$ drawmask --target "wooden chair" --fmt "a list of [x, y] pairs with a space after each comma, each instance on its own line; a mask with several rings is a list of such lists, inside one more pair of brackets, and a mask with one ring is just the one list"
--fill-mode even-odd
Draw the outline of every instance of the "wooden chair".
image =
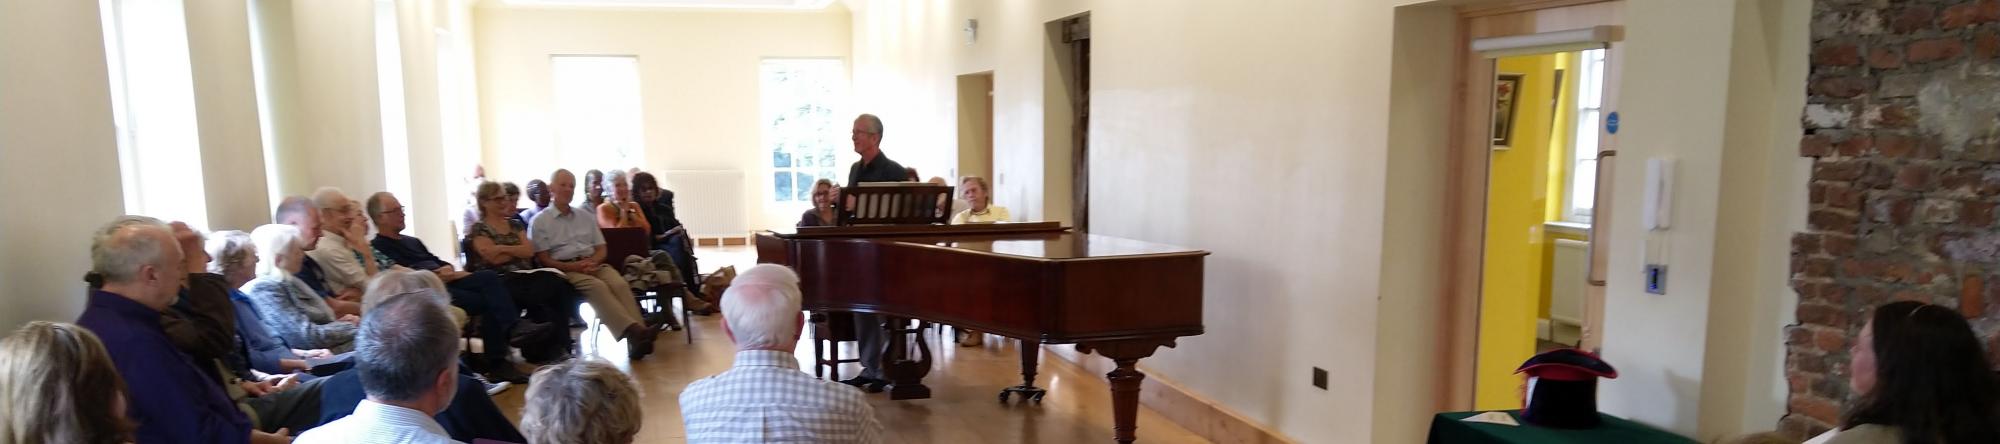
[[954, 187], [924, 183], [904, 182], [867, 182], [855, 187], [841, 189], [843, 200], [849, 200], [852, 205], [840, 212], [841, 225], [930, 225], [947, 223], [952, 215], [948, 213]]
[[824, 379], [830, 371], [833, 381], [840, 381], [838, 365], [845, 363], [860, 363], [859, 353], [855, 358], [839, 358], [839, 343], [856, 341], [855, 318], [851, 312], [817, 312], [812, 314], [809, 321], [813, 329], [813, 353], [815, 362], [814, 369], [815, 377]]
[[[686, 333], [686, 342], [691, 345], [693, 338], [691, 313], [689, 306], [688, 293], [685, 283], [674, 283], [644, 289], [634, 288], [634, 297], [639, 303], [643, 315], [665, 312], [672, 308], [671, 298], [681, 298], [681, 311], [679, 319]], [[625, 258], [635, 255], [650, 258], [652, 249], [651, 236], [642, 228], [603, 228], [602, 232], [606, 242], [606, 263], [618, 269], [622, 275]], [[649, 310], [647, 302], [652, 304]]]

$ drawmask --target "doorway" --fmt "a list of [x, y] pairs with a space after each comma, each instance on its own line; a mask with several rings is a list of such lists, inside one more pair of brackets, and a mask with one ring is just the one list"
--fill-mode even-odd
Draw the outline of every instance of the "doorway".
[[955, 174], [959, 177], [974, 176], [985, 178], [991, 183], [995, 180], [993, 176], [993, 72], [987, 72], [961, 75], [957, 77], [958, 120], [958, 162]]
[[1609, 1], [1531, 10], [1503, 7], [1460, 10], [1466, 35], [1459, 77], [1465, 86], [1456, 106], [1459, 138], [1452, 153], [1467, 179], [1452, 189], [1461, 205], [1453, 222], [1470, 235], [1460, 237], [1461, 251], [1479, 251], [1477, 255], [1452, 259], [1456, 268], [1477, 274], [1478, 286], [1461, 286], [1452, 297], [1459, 307], [1477, 307], [1465, 316], [1475, 325], [1472, 345], [1474, 410], [1520, 408], [1525, 381], [1513, 371], [1533, 354], [1557, 348], [1596, 349], [1602, 338], [1603, 282], [1600, 269], [1608, 240], [1592, 232], [1605, 221], [1600, 216], [1611, 155], [1615, 155], [1615, 133], [1607, 131], [1605, 123], [1615, 112], [1621, 2]]

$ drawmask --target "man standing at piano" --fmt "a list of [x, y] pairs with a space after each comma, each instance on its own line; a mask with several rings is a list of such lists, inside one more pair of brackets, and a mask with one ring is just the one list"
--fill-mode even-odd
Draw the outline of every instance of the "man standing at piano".
[[[883, 154], [880, 147], [884, 127], [880, 118], [871, 114], [861, 114], [853, 122], [851, 137], [855, 152], [862, 157], [850, 167], [847, 186], [851, 188], [865, 182], [902, 182], [908, 177], [904, 167]], [[863, 369], [859, 376], [842, 382], [865, 390], [872, 393], [881, 391], [888, 383], [883, 377], [881, 367], [886, 335], [882, 327], [882, 317], [873, 314], [855, 313], [856, 335]]]

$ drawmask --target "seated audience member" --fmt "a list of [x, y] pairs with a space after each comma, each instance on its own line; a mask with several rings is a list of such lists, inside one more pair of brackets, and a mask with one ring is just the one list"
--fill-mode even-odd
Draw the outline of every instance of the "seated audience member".
[[566, 444], [571, 443], [630, 444], [643, 424], [639, 388], [633, 379], [608, 362], [595, 358], [574, 360], [545, 367], [537, 371], [527, 392], [521, 419], [521, 427], [528, 444]]
[[283, 431], [275, 435], [253, 430], [249, 418], [232, 403], [219, 384], [198, 368], [198, 364], [172, 344], [161, 324], [161, 314], [177, 297], [187, 273], [183, 252], [166, 224], [147, 216], [123, 216], [95, 232], [92, 243], [93, 272], [102, 280], [101, 288], [91, 292], [77, 324], [99, 335], [118, 372], [131, 390], [125, 403], [127, 418], [137, 423], [136, 443], [215, 443], [286, 442]]
[[735, 344], [738, 350], [733, 368], [720, 374], [691, 383], [679, 397], [689, 443], [813, 442], [818, 443], [874, 443], [882, 441], [882, 428], [861, 391], [838, 383], [817, 379], [799, 369], [797, 357], [793, 353], [804, 326], [798, 275], [783, 266], [765, 264], [752, 267], [738, 276], [721, 300], [724, 332]]
[[522, 191], [520, 187], [511, 181], [502, 183], [503, 190], [510, 208], [507, 212], [510, 219], [518, 220], [525, 224], [527, 220], [521, 216], [518, 204], [522, 196]]
[[302, 239], [298, 230], [287, 225], [272, 224], [257, 227], [251, 234], [259, 259], [257, 264], [258, 276], [242, 287], [267, 327], [287, 343], [295, 347], [311, 349], [327, 349], [335, 353], [343, 353], [352, 350], [352, 343], [359, 318], [354, 315], [338, 315], [296, 275], [303, 265]]
[[[322, 234], [320, 210], [304, 197], [293, 196], [282, 199], [274, 215], [274, 223], [289, 225], [297, 228], [303, 238], [305, 251], [310, 251], [316, 248]], [[361, 295], [361, 288], [351, 288], [341, 291], [334, 291], [325, 285], [324, 273], [320, 265], [310, 256], [304, 256], [300, 271], [296, 273], [297, 277], [317, 294], [325, 298], [328, 305], [341, 315], [358, 315], [360, 310], [358, 301]]]
[[1980, 343], [1967, 321], [1954, 309], [1912, 301], [1901, 301], [1878, 306], [1850, 347], [1849, 386], [1858, 397], [1841, 418], [1842, 426], [1808, 443], [1844, 444], [1903, 443], [2000, 443], [2000, 380], [1996, 380]]
[[338, 189], [327, 187], [314, 192], [313, 203], [319, 209], [322, 226], [327, 228], [317, 241], [316, 246], [307, 252], [321, 268], [326, 285], [331, 291], [340, 292], [364, 287], [368, 279], [380, 271], [368, 241], [365, 228], [357, 232], [356, 227], [366, 227], [357, 223], [358, 205]]
[[639, 358], [651, 353], [658, 331], [644, 324], [629, 285], [615, 268], [605, 263], [605, 241], [595, 219], [581, 208], [568, 206], [575, 188], [575, 177], [566, 170], [557, 170], [549, 182], [553, 196], [554, 209], [537, 215], [527, 229], [537, 264], [562, 271], [570, 282], [589, 302], [599, 318], [612, 329], [615, 337], [627, 340], [628, 354], [633, 358]]
[[[955, 196], [941, 196], [938, 205], [948, 215], [954, 215], [970, 206], [968, 202], [961, 197]], [[933, 185], [948, 186], [947, 180], [942, 177], [933, 176], [925, 182]]]
[[1008, 210], [1004, 207], [992, 205], [991, 187], [985, 179], [977, 176], [967, 176], [961, 179], [960, 191], [969, 206], [966, 210], [955, 213], [949, 224], [956, 225], [960, 224], [977, 223], [1008, 222], [1012, 220]]
[[33, 444], [37, 443], [118, 444], [133, 442], [134, 423], [127, 419], [126, 387], [105, 347], [93, 332], [72, 324], [33, 320], [0, 340], [0, 443]]
[[797, 223], [796, 227], [816, 227], [837, 226], [839, 214], [835, 209], [833, 203], [834, 199], [835, 187], [832, 181], [826, 178], [820, 178], [814, 183], [811, 193], [813, 207], [802, 214], [801, 220]]
[[[1011, 220], [1011, 216], [1005, 207], [991, 205], [990, 187], [985, 179], [977, 176], [967, 176], [961, 179], [960, 189], [964, 199], [970, 207], [955, 214], [949, 223], [955, 225], [974, 223], [1006, 222]], [[959, 342], [960, 346], [967, 347], [983, 345], [983, 334], [977, 331], [968, 329], [959, 329], [961, 336]]]
[[[624, 171], [614, 170], [605, 175], [603, 187], [607, 190], [608, 201], [593, 208], [598, 224], [601, 228], [640, 228], [648, 233], [652, 231], [651, 227], [638, 203], [632, 200], [631, 188]], [[624, 258], [612, 258], [620, 261]]]
[[600, 170], [593, 169], [586, 172], [582, 184], [585, 190], [585, 194], [583, 198], [583, 203], [580, 207], [585, 209], [594, 216], [596, 210], [605, 202], [605, 189], [603, 183], [604, 174]]
[[518, 306], [526, 310], [528, 320], [561, 327], [575, 314], [581, 296], [560, 271], [552, 270], [535, 271], [533, 244], [527, 240], [527, 224], [504, 217], [506, 205], [499, 196], [500, 188], [488, 182], [475, 187], [475, 200], [480, 202], [480, 220], [471, 226], [465, 234], [466, 268], [473, 271], [490, 271], [498, 273]]
[[218, 381], [226, 380], [218, 364], [226, 364], [231, 357], [240, 355], [237, 345], [236, 317], [229, 301], [228, 288], [223, 277], [207, 272], [208, 257], [204, 249], [202, 236], [182, 223], [176, 222], [168, 225], [183, 253], [183, 269], [188, 270], [186, 283], [175, 302], [162, 314], [162, 326], [177, 348], [191, 356], [203, 371]]
[[[509, 343], [515, 330], [521, 323], [520, 310], [494, 271], [463, 272], [432, 254], [421, 240], [401, 233], [406, 228], [405, 207], [389, 192], [380, 192], [370, 196], [366, 206], [368, 215], [375, 225], [379, 234], [369, 243], [398, 265], [434, 275], [445, 284], [450, 296], [450, 303], [483, 320], [479, 325], [480, 335], [485, 345], [484, 357], [470, 362], [474, 369], [493, 381], [506, 381], [518, 384], [527, 383], [527, 377], [507, 361], [512, 352]], [[529, 328], [542, 328], [531, 324]]]
[[[457, 393], [450, 398], [448, 406], [431, 417], [455, 440], [468, 442], [478, 439], [517, 443], [525, 442], [518, 430], [493, 401], [491, 396], [504, 391], [513, 385], [507, 382], [490, 383], [468, 374], [462, 361], [457, 370]], [[432, 274], [405, 270], [385, 272], [372, 281], [363, 299], [369, 313], [393, 300], [409, 298], [430, 299], [432, 303], [446, 310], [448, 319], [453, 308], [443, 303], [448, 297]], [[335, 422], [352, 414], [368, 395], [358, 371], [349, 370], [324, 379], [320, 424]]]
[[668, 252], [681, 272], [683, 282], [688, 283], [688, 290], [696, 294], [701, 294], [697, 260], [694, 255], [694, 244], [688, 234], [686, 228], [678, 218], [674, 204], [674, 192], [660, 188], [655, 176], [642, 172], [632, 176], [632, 194], [639, 205], [651, 231], [654, 249]]
[[299, 436], [298, 443], [359, 443], [382, 444], [457, 442], [432, 417], [445, 409], [457, 392], [459, 380], [457, 354], [459, 348], [457, 330], [436, 296], [412, 293], [390, 297], [367, 314], [357, 338], [354, 373], [358, 376], [366, 395], [350, 415], [307, 431]]
[[206, 243], [206, 252], [213, 258], [208, 266], [209, 272], [223, 276], [229, 289], [229, 294], [234, 310], [237, 331], [242, 340], [251, 369], [268, 374], [288, 374], [310, 370], [307, 359], [330, 358], [333, 353], [324, 349], [305, 350], [293, 349], [267, 327], [248, 296], [238, 289], [256, 277], [257, 255], [250, 234], [234, 230], [213, 233]]
[[[518, 213], [519, 219], [524, 226], [538, 214], [550, 205], [550, 195], [548, 191], [546, 182], [540, 179], [535, 179], [528, 182], [525, 188], [526, 195], [533, 205]], [[470, 233], [469, 228], [461, 232]], [[475, 210], [484, 206], [475, 207]]]

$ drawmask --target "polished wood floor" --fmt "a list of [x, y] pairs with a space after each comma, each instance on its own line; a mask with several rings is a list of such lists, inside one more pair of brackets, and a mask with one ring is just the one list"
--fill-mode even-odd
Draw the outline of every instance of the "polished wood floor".
[[[1102, 374], [1089, 373], [1043, 351], [1037, 383], [1049, 391], [1042, 403], [998, 403], [999, 389], [1020, 383], [1018, 341], [989, 336], [984, 347], [961, 348], [949, 343], [939, 344], [945, 337], [931, 335], [932, 350], [940, 352], [925, 383], [934, 391], [930, 400], [889, 401], [885, 393], [869, 395], [879, 420], [886, 428], [889, 443], [917, 444], [934, 443], [1112, 443], [1110, 393]], [[722, 334], [716, 316], [696, 317], [691, 328], [696, 340], [688, 345], [683, 331], [662, 334], [654, 355], [635, 362], [625, 358], [622, 344], [613, 342], [608, 332], [599, 330], [596, 340], [585, 340], [584, 349], [629, 371], [644, 389], [646, 422], [636, 441], [642, 443], [681, 443], [686, 441], [677, 398], [689, 382], [729, 369], [735, 351]], [[1140, 443], [1198, 443], [1207, 441], [1168, 421], [1150, 409], [1142, 409], [1137, 423]], [[742, 269], [754, 262], [754, 252], [738, 247], [703, 247], [699, 253], [704, 271], [730, 264]], [[513, 388], [494, 398], [516, 421], [526, 388]], [[808, 336], [797, 350], [802, 369], [810, 371], [811, 348]], [[851, 363], [842, 369], [842, 376], [853, 376], [859, 369]]]

